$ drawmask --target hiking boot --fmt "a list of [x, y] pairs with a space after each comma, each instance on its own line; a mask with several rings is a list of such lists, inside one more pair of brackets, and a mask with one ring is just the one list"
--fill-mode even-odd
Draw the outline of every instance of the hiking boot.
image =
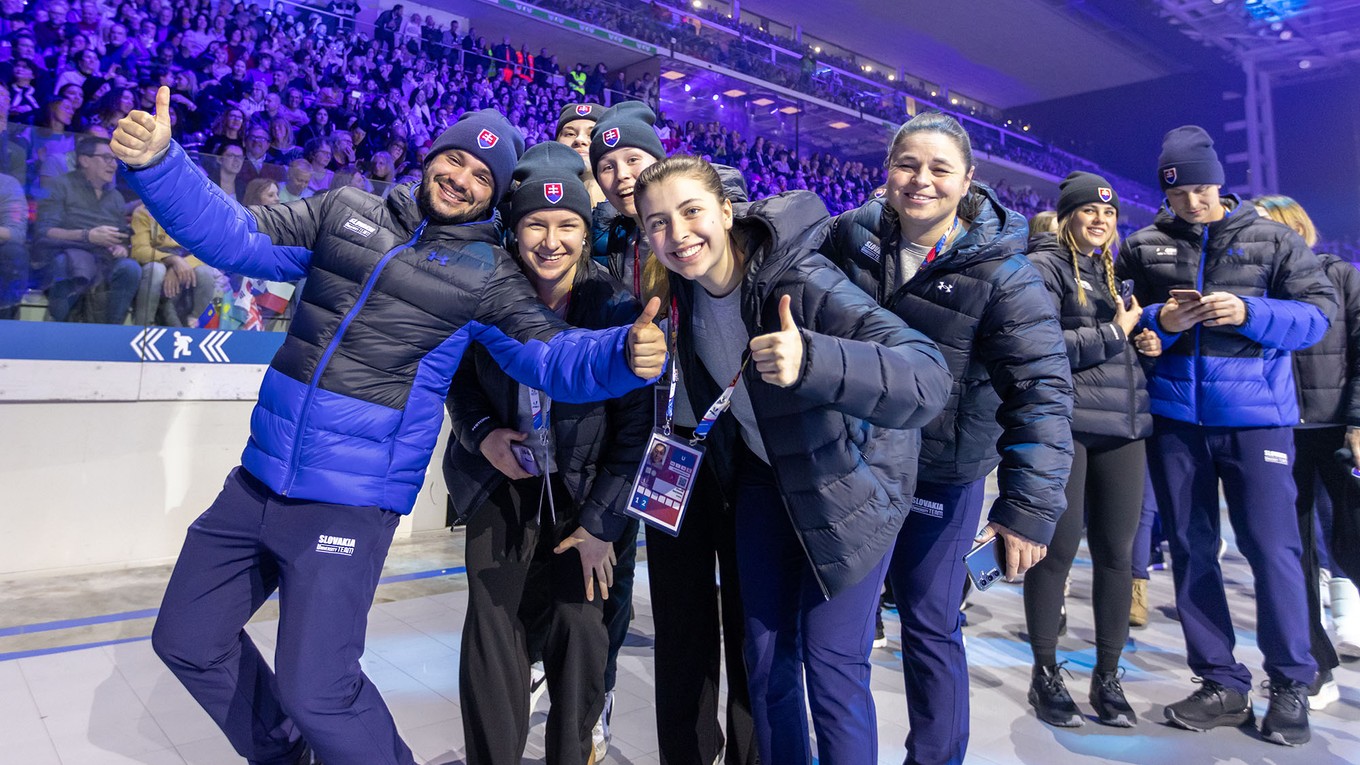
[[1226, 687], [1214, 681], [1196, 678], [1194, 682], [1200, 683], [1201, 687], [1184, 700], [1168, 705], [1165, 709], [1165, 717], [1169, 722], [1184, 729], [1201, 732], [1220, 726], [1241, 726], [1254, 722], [1254, 715], [1248, 695]]
[[1269, 684], [1270, 699], [1269, 706], [1261, 727], [1261, 734], [1266, 740], [1288, 746], [1297, 746], [1308, 742], [1311, 737], [1308, 719], [1308, 702], [1305, 696], [1308, 692], [1308, 687], [1300, 683], [1281, 682]]
[[1032, 680], [1028, 695], [1028, 701], [1035, 710], [1040, 720], [1048, 724], [1060, 727], [1079, 727], [1084, 723], [1084, 719], [1067, 689], [1061, 675], [1065, 662], [1051, 667], [1035, 666], [1032, 672]]
[[1147, 593], [1148, 579], [1134, 579], [1132, 585], [1132, 600], [1130, 610], [1129, 623], [1130, 627], [1142, 628], [1147, 626], [1148, 620], [1148, 597]]
[[1137, 715], [1126, 700], [1120, 679], [1123, 674], [1123, 669], [1114, 672], [1094, 674], [1091, 681], [1089, 700], [1096, 714], [1099, 723], [1117, 727], [1133, 727], [1137, 722]]

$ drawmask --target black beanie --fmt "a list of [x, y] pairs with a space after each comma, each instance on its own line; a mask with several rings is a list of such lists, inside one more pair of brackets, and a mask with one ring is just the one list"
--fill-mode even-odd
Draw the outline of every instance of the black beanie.
[[593, 123], [597, 123], [606, 110], [603, 106], [591, 103], [582, 103], [580, 104], [568, 104], [562, 110], [557, 122], [556, 132], [554, 134], [555, 139], [560, 136], [565, 126], [570, 122], [578, 120], [588, 120]]
[[492, 108], [465, 114], [434, 141], [426, 157], [426, 165], [439, 154], [450, 149], [461, 149], [481, 160], [491, 171], [494, 187], [493, 207], [497, 205], [508, 190], [516, 163], [524, 151], [525, 141], [521, 132], [509, 123], [501, 113]]
[[666, 158], [665, 150], [653, 127], [657, 117], [645, 103], [634, 101], [626, 101], [606, 110], [600, 117], [592, 133], [590, 152], [591, 170], [595, 170], [604, 155], [617, 149], [627, 147], [639, 149], [661, 160]]
[[1059, 185], [1060, 192], [1055, 213], [1060, 221], [1083, 205], [1094, 203], [1103, 203], [1113, 205], [1118, 213], [1119, 207], [1119, 199], [1113, 188], [1103, 177], [1087, 172], [1073, 171]]
[[1213, 140], [1206, 131], [1199, 127], [1191, 125], [1173, 129], [1164, 136], [1161, 153], [1158, 160], [1160, 185], [1164, 189], [1176, 186], [1205, 185], [1223, 185], [1225, 181], [1224, 169], [1216, 153]]
[[565, 145], [554, 141], [545, 141], [534, 146], [524, 153], [513, 173], [513, 178], [518, 185], [511, 193], [507, 219], [512, 228], [527, 214], [543, 209], [565, 209], [579, 214], [588, 227], [590, 223], [592, 208], [590, 196], [581, 178], [585, 169], [583, 161], [578, 153]]

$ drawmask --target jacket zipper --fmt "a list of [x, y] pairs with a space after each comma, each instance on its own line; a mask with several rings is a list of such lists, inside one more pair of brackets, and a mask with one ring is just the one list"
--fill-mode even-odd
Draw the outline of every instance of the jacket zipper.
[[299, 468], [298, 464], [309, 411], [322, 374], [342, 339], [345, 332], [365, 303], [384, 267], [400, 252], [413, 246], [418, 240], [428, 221], [423, 219], [411, 239], [387, 252], [376, 265], [366, 281], [363, 291], [343, 320], [320, 360], [309, 384], [307, 393], [299, 416], [295, 440], [289, 462], [287, 477], [281, 494], [287, 497], [295, 480]]
[[[1200, 410], [1199, 383], [1201, 371], [1201, 324], [1195, 324], [1194, 346], [1191, 394], [1194, 401], [1194, 414], [1197, 425], [1203, 426]], [[1205, 222], [1202, 240], [1202, 244], [1197, 271], [1196, 288], [1202, 295], [1203, 289], [1205, 261], [1207, 257], [1210, 234], [1209, 224]]]

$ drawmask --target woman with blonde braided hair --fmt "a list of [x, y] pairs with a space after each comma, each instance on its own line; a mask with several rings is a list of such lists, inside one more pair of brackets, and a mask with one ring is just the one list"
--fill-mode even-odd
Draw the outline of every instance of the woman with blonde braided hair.
[[1119, 658], [1128, 636], [1132, 583], [1131, 560], [1133, 539], [1140, 519], [1146, 459], [1143, 440], [1153, 429], [1146, 382], [1139, 356], [1154, 357], [1160, 353], [1160, 343], [1152, 330], [1137, 331], [1141, 310], [1130, 289], [1121, 289], [1114, 276], [1114, 259], [1118, 251], [1118, 197], [1107, 181], [1090, 173], [1074, 172], [1061, 183], [1057, 210], [1058, 230], [1032, 240], [1029, 258], [1038, 269], [1059, 311], [1076, 394], [1072, 422], [1074, 460], [1066, 492], [1068, 510], [1060, 517], [1046, 557], [1026, 573], [1024, 593], [1027, 626], [1036, 668], [1029, 698], [1041, 720], [1054, 726], [1079, 726], [1084, 720], [1064, 685], [1055, 656], [1066, 580], [1086, 521], [1093, 568], [1093, 601], [1097, 639], [1097, 659], [1089, 696], [1099, 723], [1127, 727], [1137, 722], [1119, 681]]

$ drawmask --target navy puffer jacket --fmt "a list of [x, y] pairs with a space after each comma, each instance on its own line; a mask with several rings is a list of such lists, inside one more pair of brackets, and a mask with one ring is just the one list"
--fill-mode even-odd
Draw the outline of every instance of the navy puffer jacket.
[[[1253, 206], [1227, 195], [1222, 199], [1230, 214], [1208, 226], [1185, 222], [1163, 208], [1152, 225], [1130, 235], [1116, 264], [1117, 278], [1134, 280], [1137, 299], [1144, 307], [1143, 324], [1160, 333], [1164, 350], [1148, 376], [1153, 414], [1204, 426], [1241, 427], [1295, 426], [1299, 423], [1298, 401], [1290, 354], [1320, 341], [1337, 309], [1335, 291], [1325, 276], [1319, 261], [1299, 236], [1282, 224], [1260, 217]], [[1180, 334], [1166, 333], [1157, 317], [1171, 290], [1189, 288], [1207, 294], [1218, 291], [1239, 295], [1246, 307], [1246, 321], [1241, 327], [1198, 325]]]
[[460, 359], [471, 343], [480, 342], [514, 379], [545, 391], [555, 400], [578, 402], [618, 397], [646, 383], [631, 373], [624, 356], [627, 328], [593, 331], [571, 329], [541, 303], [516, 263], [498, 245], [500, 228], [493, 220], [456, 226], [429, 225], [421, 216], [411, 185], [395, 187], [385, 199], [353, 189], [343, 189], [285, 204], [246, 208], [223, 194], [174, 142], [165, 157], [153, 166], [126, 173], [127, 180], [171, 236], [211, 266], [248, 276], [283, 281], [307, 277], [300, 307], [283, 344], [265, 374], [241, 465], [278, 494], [296, 498], [409, 513], [422, 485], [442, 423], [444, 399]]
[[[633, 475], [643, 457], [645, 444], [652, 427], [652, 389], [643, 387], [611, 401], [581, 404], [553, 402], [548, 419], [557, 471], [576, 506], [557, 509], [559, 524], [567, 521], [580, 526], [599, 539], [612, 542], [621, 536], [629, 519], [615, 511], [626, 502]], [[492, 493], [507, 479], [480, 452], [481, 443], [494, 429], [518, 427], [519, 386], [510, 379], [486, 350], [477, 345], [463, 358], [446, 402], [453, 432], [444, 457], [445, 478], [455, 513], [463, 520], [482, 507]], [[640, 312], [640, 305], [604, 269], [587, 257], [578, 269], [565, 319], [570, 325], [592, 330], [632, 324]]]
[[1314, 345], [1293, 353], [1294, 370], [1300, 398], [1300, 424], [1318, 424], [1327, 423], [1360, 427], [1360, 274], [1355, 265], [1330, 254], [1318, 254], [1328, 279], [1336, 290], [1340, 309], [1322, 339]]
[[1133, 439], [1145, 438], [1151, 434], [1152, 422], [1146, 380], [1140, 358], [1133, 344], [1115, 321], [1115, 297], [1110, 295], [1103, 260], [1098, 257], [1077, 257], [1086, 304], [1079, 300], [1071, 253], [1061, 246], [1056, 235], [1046, 233], [1031, 241], [1030, 260], [1039, 271], [1058, 309], [1075, 389], [1072, 429], [1074, 433]]
[[[764, 382], [752, 363], [743, 372], [762, 438], [781, 493], [824, 595], [828, 598], [861, 581], [891, 549], [906, 514], [915, 483], [914, 466], [920, 449], [919, 426], [936, 416], [944, 404], [950, 381], [942, 356], [930, 340], [872, 301], [816, 250], [824, 237], [828, 213], [820, 199], [810, 192], [797, 190], [756, 202], [735, 204], [735, 231], [747, 241], [748, 260], [741, 289], [742, 316], [751, 337], [778, 330], [780, 297], [791, 295], [791, 311], [804, 340], [803, 368], [798, 383], [786, 389]], [[670, 282], [680, 313], [678, 357], [691, 404], [698, 413], [706, 410], [722, 390], [698, 358], [690, 328], [695, 284], [672, 274]], [[709, 436], [707, 462], [714, 467], [730, 501], [735, 487], [734, 459], [739, 433], [734, 415], [721, 415]]]
[[920, 478], [941, 484], [961, 484], [980, 479], [999, 465], [999, 493], [988, 518], [1038, 543], [1050, 542], [1056, 521], [1066, 507], [1065, 488], [1072, 461], [1071, 423], [1074, 389], [1057, 313], [1038, 272], [1024, 256], [1028, 227], [1022, 215], [1003, 207], [991, 189], [974, 183], [981, 207], [969, 230], [899, 289], [900, 233], [895, 212], [879, 199], [836, 217], [828, 244], [834, 260], [860, 287], [939, 344], [955, 380], [945, 412], [924, 427]]

